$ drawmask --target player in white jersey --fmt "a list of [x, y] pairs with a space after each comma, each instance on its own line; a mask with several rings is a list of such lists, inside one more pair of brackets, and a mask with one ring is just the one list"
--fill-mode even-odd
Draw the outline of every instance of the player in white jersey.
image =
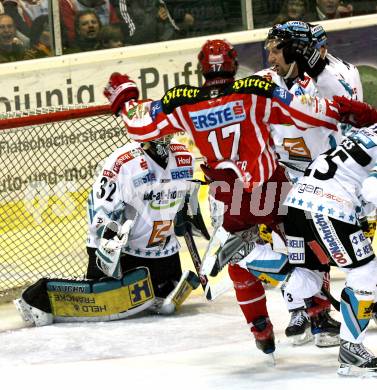
[[[106, 275], [111, 276], [139, 267], [148, 267], [156, 300], [157, 312], [164, 312], [159, 305], [163, 305], [164, 300], [175, 288], [182, 276], [179, 254], [180, 245], [174, 233], [174, 220], [194, 185], [188, 180], [193, 179], [194, 165], [194, 158], [184, 145], [171, 141], [171, 135], [154, 141], [141, 144], [134, 142], [125, 145], [115, 151], [107, 158], [88, 198], [88, 220], [89, 231], [87, 244], [89, 259], [87, 278], [96, 279]], [[127, 240], [121, 245], [120, 269], [110, 270], [107, 248], [113, 245], [112, 241], [116, 233], [124, 234], [121, 227], [127, 225], [128, 220]], [[191, 272], [189, 277], [190, 281], [196, 278]]]
[[[188, 180], [193, 179], [194, 163], [194, 158], [184, 145], [176, 143], [170, 143], [171, 136], [143, 144], [131, 142], [113, 152], [106, 160], [101, 173], [97, 178], [88, 199], [88, 207], [89, 229], [87, 247], [95, 249], [100, 248], [101, 229], [108, 223], [115, 223], [121, 226], [128, 219], [134, 219], [133, 224], [128, 236], [127, 244], [121, 252], [137, 258], [159, 259], [177, 255], [180, 247], [178, 241], [173, 232], [173, 221], [186, 196], [190, 189], [190, 184]], [[87, 277], [91, 279], [104, 275], [95, 275], [99, 271], [91, 262], [88, 267]]]
[[[280, 86], [287, 89], [297, 96], [310, 95], [331, 98], [335, 96], [342, 96], [351, 97], [351, 89], [340, 74], [335, 75], [333, 70], [326, 62], [316, 77], [311, 77], [307, 74], [300, 75], [300, 70], [298, 64], [286, 54], [284, 46], [293, 40], [303, 41], [306, 45], [310, 45], [312, 40], [310, 27], [307, 23], [298, 21], [291, 21], [284, 24], [279, 24], [272, 27], [268, 34], [265, 46], [268, 52], [268, 58], [271, 68], [263, 70], [257, 73], [270, 79]], [[303, 131], [294, 126], [282, 124], [284, 125], [271, 125], [272, 132], [276, 150], [278, 155], [279, 162], [285, 166], [292, 182], [302, 175], [309, 163], [321, 153], [336, 145], [341, 139], [341, 133], [322, 127], [311, 128]]]
[[334, 70], [336, 74], [341, 76], [340, 82], [345, 81], [345, 88], [351, 87], [351, 98], [354, 100], [363, 101], [363, 90], [359, 72], [357, 68], [352, 64], [345, 61], [333, 55], [328, 52], [328, 38], [326, 33], [324, 29], [321, 25], [311, 25], [311, 31], [313, 40], [317, 41], [316, 47], [319, 51], [322, 57], [328, 61], [329, 68]]
[[366, 238], [358, 222], [358, 217], [369, 204], [361, 195], [364, 182], [377, 162], [377, 123], [372, 126], [354, 130], [345, 138], [339, 146], [319, 156], [310, 166], [303, 177], [294, 185], [285, 202], [288, 207], [288, 213], [285, 225], [289, 262], [295, 265], [295, 282], [291, 287], [289, 279], [286, 291], [290, 291], [292, 301], [295, 301], [295, 292], [300, 296], [311, 296], [321, 289], [323, 272], [331, 265], [337, 266], [346, 272], [346, 284], [341, 294], [341, 312], [342, 316], [340, 334], [341, 342], [339, 356], [340, 367], [337, 373], [347, 375], [354, 367], [371, 370], [377, 375], [377, 360], [362, 344], [371, 315], [376, 292], [377, 274], [377, 261], [370, 240]]
[[[307, 73], [303, 75], [299, 68], [299, 64], [288, 58], [290, 54], [285, 51], [284, 46], [290, 44], [292, 40], [299, 40], [308, 46], [313, 44], [312, 32], [310, 26], [306, 23], [298, 21], [292, 21], [286, 23], [273, 26], [268, 33], [265, 47], [268, 52], [268, 61], [272, 67], [258, 72], [274, 82], [297, 96], [303, 95], [327, 97], [331, 98], [335, 95], [344, 95], [351, 98], [351, 89], [340, 74], [336, 74], [326, 61], [317, 72], [316, 77], [310, 77]], [[271, 128], [276, 150], [280, 164], [284, 165], [293, 184], [302, 175], [309, 164], [321, 153], [337, 145], [341, 138], [341, 133], [324, 127], [311, 128], [303, 131], [292, 125], [274, 125]], [[306, 309], [311, 317], [311, 330], [308, 329], [310, 325], [309, 318], [303, 309], [306, 305], [303, 298], [299, 306], [292, 307], [289, 303], [289, 293], [284, 295], [286, 301], [292, 317], [289, 325], [286, 330], [286, 335], [293, 338], [293, 344], [301, 344], [312, 339], [311, 333], [315, 334], [317, 346], [339, 345], [336, 335], [340, 325], [327, 314], [331, 304], [323, 296], [312, 298], [318, 304]], [[323, 307], [319, 311], [319, 305]]]
[[171, 141], [171, 135], [160, 139], [142, 144], [131, 142], [116, 150], [106, 159], [94, 184], [88, 199], [88, 234], [87, 249], [89, 261], [86, 277], [90, 280], [72, 281], [53, 279], [42, 279], [24, 291], [21, 298], [16, 301], [16, 305], [25, 321], [38, 326], [58, 322], [83, 321], [100, 321], [124, 318], [147, 309], [157, 314], [172, 314], [199, 284], [199, 278], [191, 271], [182, 272], [179, 254], [180, 246], [174, 231], [174, 222], [179, 211], [182, 215], [181, 209], [195, 190], [196, 183], [189, 181], [193, 178], [194, 158], [184, 145]]

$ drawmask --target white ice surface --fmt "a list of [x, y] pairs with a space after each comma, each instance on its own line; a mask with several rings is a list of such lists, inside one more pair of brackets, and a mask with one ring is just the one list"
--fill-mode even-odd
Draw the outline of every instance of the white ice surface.
[[[267, 291], [269, 309], [275, 330], [277, 348], [275, 353], [276, 365], [272, 365], [270, 359], [255, 347], [253, 338], [245, 323], [232, 292], [228, 292], [212, 303], [208, 303], [199, 295], [194, 296], [181, 309], [180, 313], [171, 317], [148, 316], [114, 322], [78, 324], [56, 324], [46, 327], [3, 330], [19, 326], [19, 320], [10, 308], [0, 311], [0, 375], [0, 389], [22, 389], [26, 387], [33, 389], [94, 389], [182, 389], [235, 389], [271, 389], [362, 390], [360, 385], [369, 389], [376, 388], [377, 379], [345, 378], [336, 376], [338, 348], [320, 349], [311, 344], [294, 348], [284, 335], [284, 329], [287, 324], [289, 317], [278, 289]], [[377, 327], [371, 324], [365, 344], [377, 354]], [[333, 294], [338, 297], [343, 282], [336, 279], [333, 283]], [[333, 315], [338, 318], [338, 312]]]

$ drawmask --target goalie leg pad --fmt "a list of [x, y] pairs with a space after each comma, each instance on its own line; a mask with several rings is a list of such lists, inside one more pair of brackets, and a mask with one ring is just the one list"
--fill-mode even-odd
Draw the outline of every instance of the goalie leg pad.
[[184, 271], [180, 279], [180, 280], [176, 286], [165, 299], [164, 299], [155, 307], [153, 311], [159, 314], [168, 315], [173, 314], [182, 304], [188, 297], [192, 291], [196, 289], [200, 285], [200, 280], [194, 272], [188, 270]]
[[29, 325], [41, 326], [50, 325], [53, 321], [53, 317], [51, 313], [51, 305], [46, 290], [47, 279], [44, 278], [39, 280], [34, 284], [24, 290], [19, 299], [14, 300], [15, 305], [25, 323]]
[[120, 281], [108, 278], [97, 281], [81, 281], [58, 279], [42, 279], [24, 291], [21, 297], [14, 302], [24, 321], [31, 325], [39, 326], [48, 325], [54, 322], [71, 322], [104, 321], [115, 320], [125, 318], [145, 310], [154, 303], [154, 292], [148, 269], [143, 267], [128, 271]]
[[47, 283], [47, 290], [51, 304], [55, 322], [107, 321], [125, 318], [140, 312], [146, 309], [153, 304], [154, 298], [154, 293], [148, 269], [144, 266], [128, 271], [121, 280], [105, 279], [98, 281], [74, 281], [52, 280]]

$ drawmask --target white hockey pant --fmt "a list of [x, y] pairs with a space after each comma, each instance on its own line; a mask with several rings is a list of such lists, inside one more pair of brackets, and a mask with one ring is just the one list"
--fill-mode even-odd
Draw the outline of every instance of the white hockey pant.
[[296, 309], [305, 307], [305, 303], [304, 299], [310, 298], [316, 295], [321, 295], [321, 290], [323, 282], [324, 272], [317, 271], [306, 269], [307, 268], [296, 267], [282, 288], [283, 296], [289, 311]]

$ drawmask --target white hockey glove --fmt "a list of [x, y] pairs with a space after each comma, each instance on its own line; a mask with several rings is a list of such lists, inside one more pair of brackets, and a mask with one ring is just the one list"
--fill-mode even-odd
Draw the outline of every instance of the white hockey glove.
[[[97, 258], [97, 266], [108, 276], [117, 279], [121, 279], [122, 273], [120, 262], [120, 258], [123, 248], [127, 243], [131, 229], [135, 220], [128, 220], [120, 227], [114, 220], [106, 225], [101, 238], [99, 247], [96, 252]], [[112, 236], [114, 238], [108, 238]]]

